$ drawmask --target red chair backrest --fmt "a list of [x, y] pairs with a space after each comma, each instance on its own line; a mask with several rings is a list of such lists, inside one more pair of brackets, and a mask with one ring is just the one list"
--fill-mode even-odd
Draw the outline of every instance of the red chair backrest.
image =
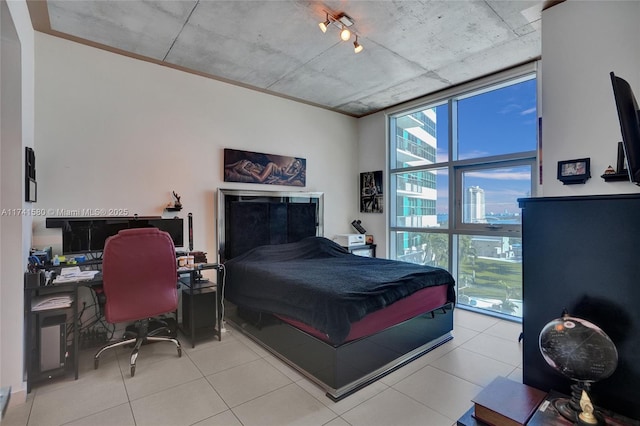
[[139, 228], [120, 231], [117, 235], [107, 238], [103, 254], [103, 285], [106, 298], [105, 309], [105, 319], [111, 323], [127, 322], [148, 318], [175, 311], [178, 303], [176, 261], [174, 244], [169, 234], [154, 228]]

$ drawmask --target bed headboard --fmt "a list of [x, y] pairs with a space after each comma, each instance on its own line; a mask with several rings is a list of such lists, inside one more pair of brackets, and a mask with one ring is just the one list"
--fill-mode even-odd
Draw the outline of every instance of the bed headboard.
[[323, 193], [317, 192], [288, 192], [218, 189], [217, 237], [219, 246], [218, 253], [218, 262], [222, 263], [253, 248], [263, 245], [280, 244], [295, 242], [310, 236], [323, 236]]

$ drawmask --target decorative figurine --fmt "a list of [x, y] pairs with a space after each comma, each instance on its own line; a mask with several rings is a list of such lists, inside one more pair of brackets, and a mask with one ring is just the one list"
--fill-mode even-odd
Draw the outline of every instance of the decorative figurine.
[[180, 209], [182, 206], [180, 199], [181, 197], [174, 191], [172, 191], [173, 196], [175, 200], [174, 203], [174, 208]]
[[580, 407], [582, 410], [582, 412], [578, 414], [578, 419], [581, 423], [585, 424], [592, 425], [598, 424], [598, 420], [594, 414], [594, 408], [585, 390], [582, 390], [582, 394], [580, 400]]
[[616, 172], [611, 165], [609, 165], [604, 172], [605, 175], [616, 174]]
[[174, 191], [172, 191], [172, 193], [174, 200], [173, 204], [168, 204], [166, 208], [167, 211], [179, 211], [182, 209], [182, 205], [180, 201], [181, 197]]

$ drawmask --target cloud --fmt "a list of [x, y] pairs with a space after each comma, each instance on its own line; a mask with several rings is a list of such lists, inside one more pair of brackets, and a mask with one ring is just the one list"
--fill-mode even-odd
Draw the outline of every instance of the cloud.
[[522, 108], [521, 105], [520, 105], [516, 103], [512, 103], [503, 107], [499, 112], [499, 114], [507, 114], [516, 111], [520, 110]]
[[471, 172], [465, 173], [465, 176], [483, 179], [502, 180], [531, 180], [531, 173], [528, 171], [519, 171], [505, 170], [503, 171], [485, 171]]
[[535, 113], [537, 109], [535, 108], [537, 107], [533, 107], [528, 109], [527, 109], [520, 112], [520, 115], [527, 115]]

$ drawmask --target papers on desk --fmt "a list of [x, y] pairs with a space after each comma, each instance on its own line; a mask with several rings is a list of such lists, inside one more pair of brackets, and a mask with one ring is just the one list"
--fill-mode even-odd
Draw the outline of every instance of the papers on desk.
[[74, 282], [93, 279], [99, 271], [94, 270], [82, 271], [77, 267], [62, 268], [59, 276], [57, 276], [53, 282], [53, 284], [56, 284]]
[[37, 297], [32, 300], [32, 304], [31, 311], [40, 311], [53, 309], [66, 308], [72, 306], [72, 299], [71, 295], [61, 294], [52, 295]]

